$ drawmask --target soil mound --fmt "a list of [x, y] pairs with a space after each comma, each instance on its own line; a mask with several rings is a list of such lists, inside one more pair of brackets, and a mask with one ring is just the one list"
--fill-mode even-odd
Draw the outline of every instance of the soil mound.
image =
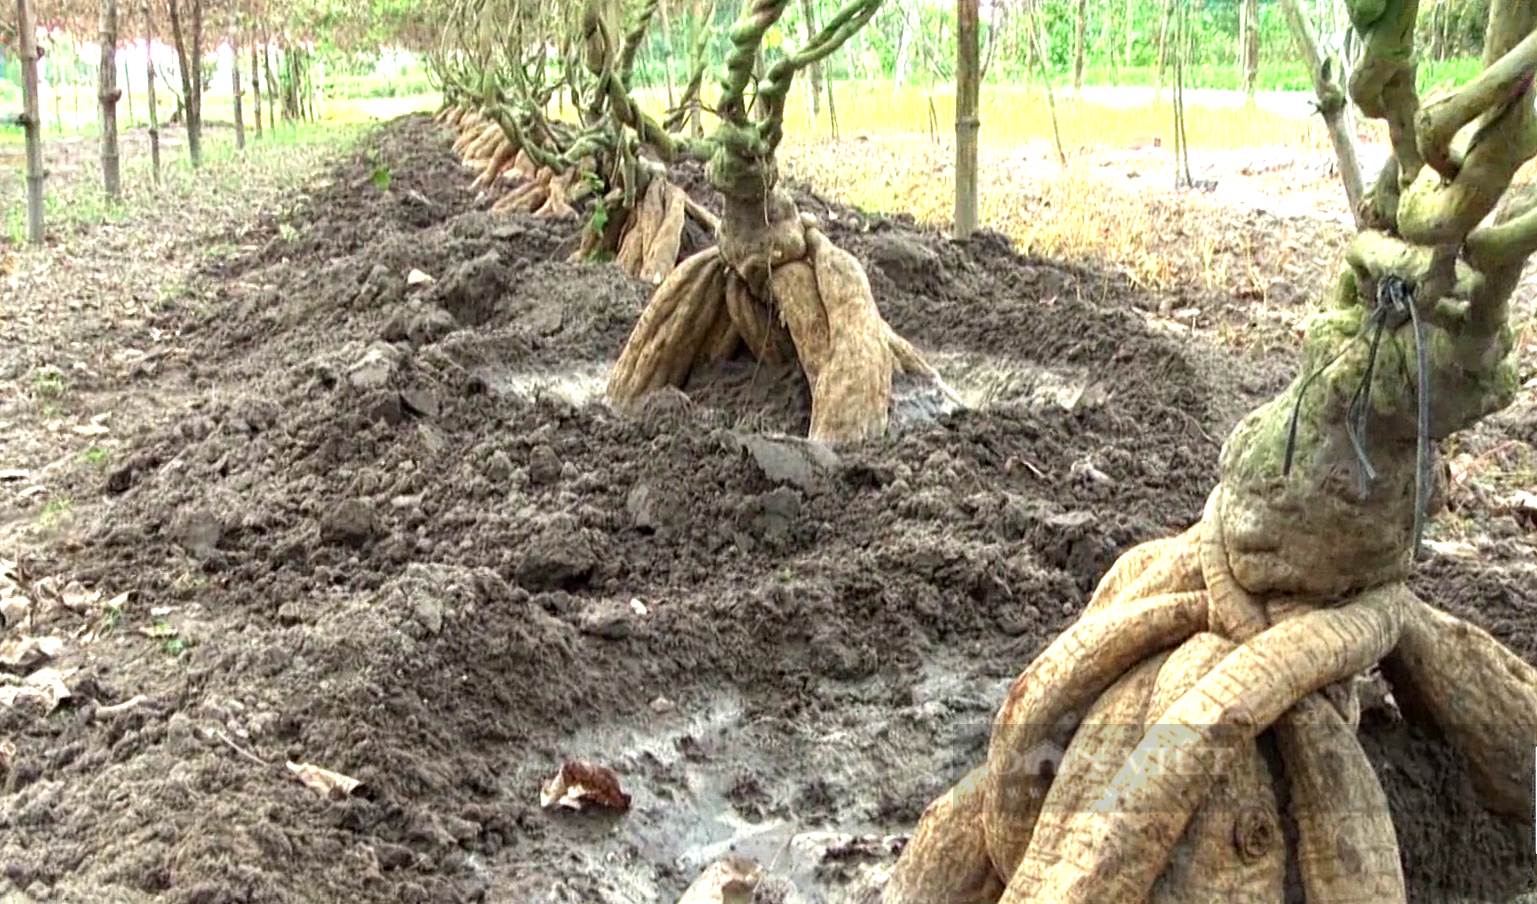
[[[767, 431], [803, 431], [807, 412], [799, 377], [736, 364], [686, 392], [662, 393], [634, 420], [614, 418], [596, 397], [648, 291], [612, 267], [564, 262], [574, 227], [476, 211], [443, 133], [421, 116], [384, 126], [305, 200], [262, 250], [220, 272], [221, 302], [206, 320], [186, 322], [196, 353], [182, 378], [204, 388], [181, 415], [145, 435], [98, 490], [112, 501], [50, 564], [106, 587], [135, 589], [122, 620], [155, 629], [149, 639], [123, 629], [79, 649], [72, 706], [46, 719], [0, 708], [0, 734], [16, 740], [0, 809], [0, 883], [42, 900], [164, 900], [187, 902], [673, 900], [708, 860], [728, 846], [768, 861], [796, 830], [906, 831], [930, 798], [981, 757], [997, 701], [1022, 664], [1070, 620], [1105, 569], [1129, 545], [1193, 523], [1214, 480], [1218, 446], [1237, 413], [1286, 375], [1149, 332], [1123, 302], [1135, 289], [1116, 277], [1020, 257], [991, 235], [962, 248], [904, 223], [801, 198], [867, 266], [882, 310], [976, 406], [941, 423], [838, 456]], [[1455, 759], [1386, 717], [1371, 722], [1372, 747], [1406, 826], [1406, 861], [1425, 896], [1530, 882], [1531, 836], [1470, 811]], [[538, 809], [538, 787], [572, 756], [611, 765], [635, 803], [619, 820], [554, 817]], [[1465, 565], [1441, 565], [1420, 589], [1505, 619], [1529, 656], [1532, 589]], [[284, 762], [313, 763], [363, 781], [346, 800], [323, 800], [286, 774]], [[1465, 835], [1434, 834], [1450, 813]]]

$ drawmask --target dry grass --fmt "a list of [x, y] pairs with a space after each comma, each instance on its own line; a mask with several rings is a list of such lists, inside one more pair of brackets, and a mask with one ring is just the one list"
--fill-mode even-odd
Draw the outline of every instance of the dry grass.
[[[1140, 160], [1158, 167], [1128, 180], [1126, 161], [1073, 160], [1063, 171], [1050, 150], [1038, 142], [1021, 147], [985, 146], [982, 153], [981, 221], [1010, 236], [1022, 251], [1060, 259], [1096, 261], [1122, 271], [1140, 285], [1162, 293], [1223, 292], [1267, 306], [1288, 306], [1321, 290], [1320, 274], [1330, 274], [1342, 248], [1344, 229], [1234, 208], [1228, 202], [1201, 194], [1172, 192], [1172, 167], [1167, 157]], [[952, 146], [912, 137], [876, 141], [798, 142], [787, 149], [782, 165], [787, 176], [808, 183], [828, 195], [865, 208], [891, 213], [907, 212], [926, 225], [948, 229], [952, 221], [954, 183]]]

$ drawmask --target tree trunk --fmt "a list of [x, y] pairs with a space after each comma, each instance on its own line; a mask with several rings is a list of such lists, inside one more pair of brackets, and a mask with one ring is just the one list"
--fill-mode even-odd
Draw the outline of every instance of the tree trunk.
[[[814, 123], [820, 114], [821, 96], [823, 80], [823, 66], [820, 61], [811, 64], [807, 70], [807, 81], [810, 103], [811, 119]], [[817, 28], [812, 0], [801, 0], [801, 8], [804, 30], [808, 44], [814, 38]]]
[[243, 151], [245, 147], [245, 132], [242, 101], [243, 87], [240, 75], [240, 62], [238, 9], [235, 0], [231, 0], [231, 24], [230, 28], [231, 60], [231, 78], [234, 125], [237, 151]]
[[1304, 66], [1309, 70], [1319, 109], [1334, 149], [1349, 207], [1358, 230], [1364, 227], [1362, 201], [1366, 194], [1352, 125], [1349, 116], [1349, 105], [1339, 83], [1346, 78], [1346, 73], [1331, 68], [1326, 79], [1323, 64], [1324, 58], [1309, 20], [1298, 0], [1281, 0], [1281, 8]]
[[1243, 0], [1240, 20], [1242, 59], [1244, 74], [1244, 87], [1247, 103], [1252, 106], [1256, 100], [1260, 45], [1259, 34], [1259, 15], [1258, 0]]
[[994, 2], [991, 6], [991, 16], [988, 22], [987, 38], [983, 49], [981, 65], [979, 71], [979, 81], [985, 81], [996, 53], [999, 44], [998, 37], [999, 32], [1006, 24], [1006, 13], [1002, 4]]
[[117, 123], [117, 104], [122, 94], [117, 85], [116, 47], [118, 38], [118, 29], [116, 0], [100, 0], [100, 59], [98, 77], [98, 96], [100, 107], [100, 151], [105, 193], [111, 203], [121, 201], [121, 175]]
[[1446, 0], [1438, 0], [1432, 12], [1432, 37], [1431, 58], [1442, 62], [1447, 59], [1449, 55], [1448, 40], [1449, 6]]
[[124, 97], [127, 105], [128, 121], [128, 126], [131, 130], [136, 121], [134, 106], [133, 95], [131, 88], [131, 79], [126, 62], [122, 69]]
[[832, 141], [838, 141], [840, 138], [840, 129], [834, 96], [835, 93], [830, 79], [826, 87], [826, 96], [829, 119], [830, 133]]
[[907, 15], [907, 11], [904, 0], [898, 0], [895, 8], [898, 12], [900, 29], [893, 78], [894, 87], [901, 88], [905, 82], [911, 54], [912, 30], [909, 26]]
[[27, 199], [28, 241], [35, 245], [44, 242], [44, 177], [38, 71], [38, 49], [36, 41], [36, 20], [31, 0], [17, 0], [18, 21], [17, 25], [23, 89], [23, 124], [25, 131], [27, 166]]
[[955, 117], [956, 140], [954, 238], [958, 241], [968, 240], [978, 225], [978, 167], [980, 63], [978, 0], [957, 0], [957, 77]]
[[185, 122], [190, 163], [195, 168], [200, 167], [202, 160], [201, 147], [202, 45], [202, 0], [189, 0], [190, 28], [183, 28], [181, 4], [184, 0], [169, 0], [169, 10], [174, 44], [177, 55], [182, 85], [182, 103]]
[[253, 36], [253, 41], [251, 46], [250, 59], [251, 86], [253, 99], [252, 103], [255, 137], [259, 140], [263, 135], [262, 112], [262, 97], [259, 77], [260, 73], [259, 58], [257, 44]]
[[672, 110], [677, 104], [672, 65], [672, 35], [668, 13], [668, 2], [659, 2], [658, 7], [661, 23], [661, 35], [663, 58], [663, 67], [665, 86], [667, 94], [667, 109]]
[[306, 105], [307, 121], [314, 123], [318, 121], [317, 101], [318, 97], [318, 86], [315, 76], [315, 57], [310, 51], [306, 50], [304, 58], [304, 98]]
[[1088, 11], [1088, 0], [1078, 0], [1074, 48], [1073, 73], [1073, 88], [1075, 95], [1081, 93], [1085, 64]]
[[1161, 25], [1159, 35], [1159, 41], [1155, 79], [1155, 102], [1161, 102], [1163, 93], [1163, 80], [1167, 68], [1170, 32], [1171, 25], [1178, 0], [1165, 0]]
[[147, 100], [150, 143], [151, 147], [152, 174], [154, 182], [158, 184], [161, 178], [160, 142], [155, 90], [155, 81], [156, 75], [152, 49], [155, 38], [151, 5], [146, 3], [144, 7], [145, 21]]
[[263, 59], [268, 101], [268, 119], [267, 124], [269, 131], [275, 131], [278, 123], [278, 84], [273, 68], [273, 54], [271, 33], [268, 29], [264, 32], [263, 49]]
[[1039, 20], [1039, 9], [1031, 9], [1026, 18], [1026, 36], [1029, 43], [1030, 55], [1035, 61], [1035, 70], [1041, 81], [1047, 101], [1049, 114], [1052, 126], [1054, 145], [1058, 155], [1060, 165], [1064, 170], [1069, 166], [1063, 141], [1048, 69], [1045, 62], [1046, 58]]
[[1132, 64], [1135, 36], [1135, 12], [1136, 0], [1126, 0], [1125, 13], [1125, 26], [1124, 63], [1129, 69]]

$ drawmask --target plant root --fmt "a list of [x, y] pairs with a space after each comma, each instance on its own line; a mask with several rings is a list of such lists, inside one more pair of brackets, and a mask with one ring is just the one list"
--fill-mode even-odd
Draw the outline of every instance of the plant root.
[[1290, 811], [1298, 826], [1297, 858], [1306, 900], [1327, 904], [1406, 904], [1407, 894], [1397, 841], [1385, 793], [1353, 730], [1323, 696], [1314, 693], [1300, 700], [1277, 724], [1275, 732], [1290, 788]]
[[1127, 600], [1134, 600], [1169, 593], [1181, 593], [1205, 589], [1204, 579], [1198, 557], [1203, 527], [1199, 522], [1182, 534], [1154, 539], [1135, 546], [1123, 553], [1101, 579], [1080, 617], [1092, 614], [1105, 607]]
[[471, 184], [470, 190], [476, 192], [493, 184], [519, 149], [510, 141], [503, 141], [492, 156], [480, 174]]
[[[1270, 628], [1236, 649], [1177, 702], [1147, 734], [1115, 778], [1100, 807], [1084, 813], [1040, 887], [1041, 900], [1074, 904], [1096, 901], [1137, 901], [1146, 898], [1195, 812], [1240, 747], [1249, 743], [1305, 695], [1367, 668], [1387, 654], [1397, 642], [1403, 618], [1402, 588], [1395, 585], [1367, 592], [1339, 608], [1312, 611]], [[1142, 763], [1173, 758], [1181, 767], [1146, 777]]]
[[882, 892], [881, 904], [994, 904], [1004, 890], [1004, 884], [994, 869], [988, 854], [982, 816], [981, 772], [984, 767], [978, 767], [926, 808], [907, 847], [917, 845], [924, 857], [905, 857], [899, 860]]
[[[854, 443], [886, 434], [892, 422], [929, 422], [962, 404], [911, 344], [895, 334], [877, 310], [868, 279], [857, 259], [828, 240], [809, 217], [802, 217], [784, 192], [775, 189], [766, 204], [760, 197], [751, 203], [727, 199], [727, 216], [719, 222], [720, 256], [730, 272], [726, 309], [741, 346], [767, 363], [779, 361], [785, 350], [782, 328], [808, 382], [812, 399], [809, 438], [828, 444]], [[670, 255], [688, 216], [708, 225], [712, 217], [674, 188], [653, 181], [620, 241], [618, 265], [642, 278], [655, 279]], [[632, 393], [668, 386], [648, 376], [612, 380], [610, 402], [623, 406], [634, 400]], [[650, 340], [636, 328], [620, 358], [641, 359], [630, 347]], [[668, 368], [685, 380], [702, 358]], [[725, 336], [705, 346], [714, 355], [732, 343]], [[664, 301], [660, 285], [652, 304]]]
[[[1255, 741], [1236, 746], [1220, 780], [1197, 809], [1171, 853], [1167, 866], [1155, 881], [1149, 900], [1155, 904], [1227, 904], [1231, 902], [1278, 904], [1283, 900], [1286, 874], [1286, 848], [1273, 776]], [[1234, 643], [1216, 634], [1204, 631], [1188, 640], [1169, 659], [1160, 673], [1149, 711], [1148, 725], [1160, 724], [1177, 701], [1208, 675], [1234, 648]], [[1159, 760], [1149, 763], [1150, 768], [1180, 768], [1180, 763]]]
[[1142, 738], [1156, 681], [1169, 655], [1162, 652], [1144, 660], [1118, 680], [1096, 700], [1073, 735], [1039, 811], [1026, 854], [1010, 880], [1007, 901], [1028, 901], [1039, 878], [1056, 861], [1058, 848], [1077, 814], [1095, 803], [1114, 774], [1105, 767], [1125, 760]]
[[1027, 851], [1038, 814], [1052, 781], [1049, 761], [1041, 768], [1042, 753], [1065, 748], [1078, 721], [1072, 715], [1097, 697], [1131, 667], [1159, 650], [1178, 644], [1200, 630], [1206, 622], [1206, 594], [1199, 592], [1159, 596], [1135, 601], [1078, 621], [1027, 666], [1011, 687], [1008, 697], [995, 719], [984, 778], [986, 831], [990, 856], [1000, 876], [1012, 876]]
[[1534, 747], [1537, 743], [1537, 670], [1482, 629], [1414, 598], [1410, 599], [1400, 644], [1381, 666], [1406, 717], [1435, 725], [1465, 757], [1482, 804], [1492, 812], [1528, 820], [1533, 818], [1532, 782]]
[[726, 303], [726, 269], [717, 249], [712, 248], [689, 257], [669, 274], [653, 295], [611, 371], [606, 392], [616, 407], [624, 408], [650, 392], [669, 386], [682, 386], [702, 349], [715, 347], [723, 331], [720, 313]]

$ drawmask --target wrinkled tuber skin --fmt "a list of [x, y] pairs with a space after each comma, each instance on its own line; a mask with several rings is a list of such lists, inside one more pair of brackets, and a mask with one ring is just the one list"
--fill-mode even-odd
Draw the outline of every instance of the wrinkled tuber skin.
[[[1364, 499], [1362, 468], [1346, 431], [1349, 404], [1366, 371], [1378, 286], [1389, 276], [1405, 281], [1422, 324], [1429, 371], [1429, 437], [1443, 438], [1512, 403], [1518, 382], [1508, 304], [1523, 264], [1537, 246], [1537, 194], [1516, 195], [1495, 211], [1517, 169], [1537, 152], [1537, 120], [1532, 111], [1531, 72], [1537, 64], [1537, 39], [1526, 40], [1534, 24], [1527, 4], [1495, 3], [1483, 76], [1451, 95], [1420, 106], [1413, 88], [1413, 0], [1350, 0], [1351, 21], [1366, 39], [1366, 57], [1349, 80], [1352, 97], [1366, 114], [1388, 121], [1395, 154], [1366, 202], [1374, 208], [1351, 246], [1331, 303], [1310, 318], [1298, 377], [1280, 396], [1248, 415], [1230, 435], [1221, 453], [1222, 512], [1231, 571], [1248, 592], [1327, 599], [1406, 578], [1413, 561], [1420, 395], [1415, 330], [1409, 321], [1384, 331], [1371, 380], [1364, 451], [1377, 475]], [[1470, 147], [1447, 147], [1458, 130], [1445, 124], [1477, 123]], [[1298, 419], [1291, 473], [1284, 468], [1294, 409]], [[1429, 515], [1440, 501], [1434, 493], [1426, 502]], [[1450, 176], [1430, 164], [1453, 164]]]

